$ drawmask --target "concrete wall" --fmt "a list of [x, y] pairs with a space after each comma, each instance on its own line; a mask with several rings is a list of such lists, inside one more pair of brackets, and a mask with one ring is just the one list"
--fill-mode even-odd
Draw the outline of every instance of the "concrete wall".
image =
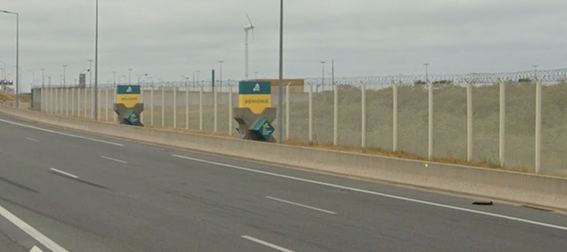
[[426, 167], [425, 162], [324, 150], [241, 140], [159, 130], [126, 126], [64, 117], [23, 110], [18, 110], [5, 106], [0, 106], [0, 113], [17, 117], [23, 119], [104, 135], [118, 137], [140, 141], [142, 135], [144, 141], [170, 146], [250, 159], [278, 164], [290, 165], [315, 170], [351, 176], [392, 182], [421, 187], [473, 195], [495, 199], [502, 199], [546, 207], [567, 210], [567, 198], [565, 194], [567, 190], [567, 179], [495, 170], [435, 163], [431, 163]]

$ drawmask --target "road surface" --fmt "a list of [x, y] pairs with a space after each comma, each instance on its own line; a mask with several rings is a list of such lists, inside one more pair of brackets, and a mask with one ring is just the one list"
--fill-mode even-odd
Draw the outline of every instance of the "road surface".
[[96, 251], [359, 251], [567, 251], [567, 217], [561, 214], [500, 203], [490, 206], [471, 205], [475, 199], [459, 197], [385, 184], [381, 184], [285, 168], [267, 164], [93, 135], [26, 122], [0, 115], [0, 251]]

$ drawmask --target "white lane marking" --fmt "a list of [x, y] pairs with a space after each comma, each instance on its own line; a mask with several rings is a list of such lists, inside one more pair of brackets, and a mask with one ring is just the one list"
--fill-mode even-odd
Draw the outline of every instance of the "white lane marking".
[[330, 187], [349, 190], [362, 193], [411, 202], [448, 209], [483, 215], [515, 221], [536, 225], [551, 228], [567, 231], [567, 227], [540, 222], [493, 213], [485, 212], [464, 208], [441, 204], [422, 200], [420, 200], [382, 193], [361, 189], [344, 186], [296, 177], [284, 175], [247, 168], [226, 164], [188, 157], [173, 154], [172, 156], [179, 158], [226, 167], [250, 172], [272, 176], [309, 183]]
[[123, 144], [106, 141], [87, 137], [71, 134], [56, 131], [42, 128], [28, 125], [0, 119], [0, 122], [3, 122], [11, 124], [18, 126], [29, 128], [37, 130], [51, 133], [56, 134], [72, 137], [102, 143], [112, 145], [119, 146], [123, 147], [124, 145]]
[[243, 234], [242, 238], [252, 241], [265, 246], [275, 249], [279, 251], [286, 252], [294, 252], [294, 251], [278, 246], [261, 240], [250, 236], [244, 235]]
[[269, 199], [285, 203], [301, 207], [309, 209], [326, 213], [334, 215], [337, 213], [335, 212], [334, 212], [322, 209], [309, 206], [298, 203], [277, 198], [268, 196], [264, 196], [268, 199]]
[[54, 252], [68, 252], [68, 251], [47, 237], [19, 218], [1, 206], [0, 207], [0, 214], [9, 221], [43, 245], [49, 249]]
[[29, 251], [32, 252], [44, 252], [42, 250], [35, 246]]
[[51, 168], [49, 169], [57, 173], [70, 177], [76, 179], [80, 178], [79, 177], [75, 175], [53, 168]]
[[31, 138], [26, 138], [27, 140], [35, 142], [41, 142], [39, 140]]
[[117, 162], [125, 164], [128, 164], [128, 162], [117, 159], [112, 158], [104, 156], [101, 156], [101, 158], [108, 160]]

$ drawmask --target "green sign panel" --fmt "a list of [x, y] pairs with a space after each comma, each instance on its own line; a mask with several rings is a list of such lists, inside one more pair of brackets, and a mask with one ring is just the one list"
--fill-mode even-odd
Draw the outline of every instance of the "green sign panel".
[[252, 131], [261, 139], [265, 141], [268, 141], [274, 132], [275, 131], [274, 127], [270, 124], [268, 120], [262, 119], [264, 120], [260, 120], [253, 128]]
[[138, 85], [118, 85], [117, 88], [117, 94], [121, 94], [125, 95], [132, 94], [140, 94], [140, 86]]
[[239, 95], [258, 95], [267, 94], [267, 95], [271, 94], [271, 82], [262, 82], [246, 81], [243, 81], [239, 82]]

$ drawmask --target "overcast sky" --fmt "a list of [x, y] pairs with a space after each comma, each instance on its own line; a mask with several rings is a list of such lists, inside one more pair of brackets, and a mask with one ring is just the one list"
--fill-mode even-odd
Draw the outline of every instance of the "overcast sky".
[[[316, 77], [321, 75], [321, 61], [336, 61], [336, 76], [373, 76], [424, 73], [423, 62], [429, 62], [431, 73], [458, 73], [514, 71], [531, 69], [531, 65], [538, 64], [541, 69], [565, 68], [567, 49], [567, 23], [565, 19], [567, 0], [360, 0], [292, 1], [286, 0], [284, 19], [284, 78]], [[244, 26], [247, 22], [247, 11], [255, 26], [255, 39], [250, 39], [250, 75], [257, 71], [260, 78], [278, 78], [279, 1], [275, 0], [100, 0], [99, 83], [113, 82], [113, 70], [120, 76], [128, 76], [128, 68], [133, 68], [131, 81], [135, 82], [136, 74], [146, 73], [155, 80], [180, 81], [182, 74], [192, 79], [194, 70], [201, 70], [200, 79], [209, 78], [211, 69], [220, 69], [217, 61], [224, 60], [223, 79], [244, 79]], [[41, 68], [45, 68], [45, 76], [51, 76], [53, 85], [60, 83], [64, 64], [68, 65], [66, 72], [66, 84], [74, 83], [81, 71], [90, 67], [88, 59], [94, 59], [95, 0], [2, 0], [0, 10], [20, 12], [20, 65], [23, 71], [22, 90], [29, 90], [34, 70], [36, 84], [41, 83]], [[0, 69], [5, 61], [11, 79], [15, 74], [15, 16], [0, 13]], [[325, 71], [330, 73], [330, 63]]]

